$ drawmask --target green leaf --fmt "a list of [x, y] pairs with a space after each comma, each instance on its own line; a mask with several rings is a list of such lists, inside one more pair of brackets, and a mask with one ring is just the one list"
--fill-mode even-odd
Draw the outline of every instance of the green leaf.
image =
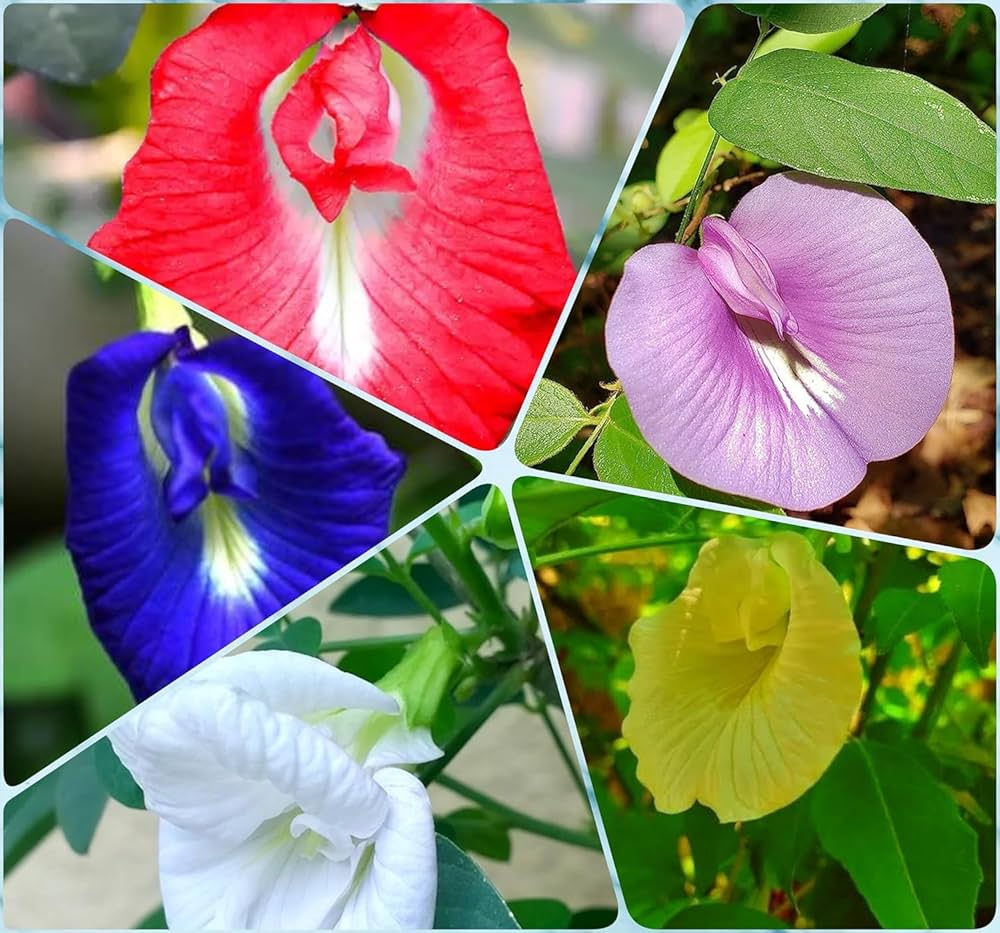
[[135, 929], [143, 929], [166, 930], [167, 926], [165, 914], [162, 904], [151, 912], [136, 924]]
[[711, 126], [736, 145], [795, 168], [826, 177], [926, 193], [958, 200], [986, 203], [996, 200], [996, 133], [957, 99], [914, 75], [864, 66], [815, 52], [785, 48], [750, 62], [718, 92], [709, 109]]
[[715, 903], [703, 903], [686, 908], [674, 914], [665, 925], [667, 929], [787, 929], [788, 924], [772, 915], [737, 904]]
[[824, 33], [840, 29], [865, 20], [882, 8], [885, 4], [779, 4], [748, 5], [738, 4], [737, 8], [749, 15], [761, 18], [776, 26], [802, 33]]
[[985, 564], [970, 558], [942, 565], [938, 573], [941, 584], [940, 595], [954, 616], [958, 629], [976, 661], [982, 666], [989, 664], [989, 651], [996, 629], [996, 585], [993, 573]]
[[593, 419], [571, 391], [558, 383], [548, 379], [542, 379], [531, 402], [515, 442], [515, 454], [524, 464], [531, 466], [553, 457], [567, 446], [584, 426], [593, 423]]
[[764, 860], [773, 873], [774, 880], [780, 889], [790, 894], [794, 891], [794, 882], [799, 879], [798, 874], [802, 862], [815, 843], [815, 833], [811, 821], [807, 795], [791, 804], [747, 825], [748, 832], [754, 840], [759, 841]]
[[846, 45], [856, 36], [860, 29], [861, 23], [853, 23], [831, 32], [807, 33], [783, 29], [779, 29], [766, 38], [753, 58], [758, 58], [778, 50], [788, 48], [803, 49], [831, 55]]
[[822, 847], [845, 868], [882, 926], [886, 928], [965, 928], [973, 926], [973, 911], [982, 874], [978, 863], [976, 835], [960, 815], [952, 795], [913, 758], [896, 748], [867, 740], [853, 740], [847, 743], [814, 789], [812, 797], [812, 817]]
[[322, 626], [316, 618], [304, 617], [291, 622], [287, 625], [281, 634], [281, 640], [286, 649], [302, 654], [313, 656], [317, 656], [322, 642]]
[[56, 819], [71, 849], [78, 854], [84, 854], [88, 851], [95, 832], [108, 800], [108, 794], [97, 773], [93, 747], [88, 747], [59, 768], [55, 794]]
[[[709, 147], [714, 139], [715, 131], [709, 123], [707, 111], [700, 111], [692, 118], [686, 119], [669, 139], [658, 157], [656, 168], [656, 186], [663, 203], [670, 204], [687, 195], [693, 188], [700, 170], [707, 156]], [[734, 147], [725, 140], [721, 138], [715, 150], [713, 170]]]
[[899, 589], [891, 588], [880, 591], [872, 604], [872, 621], [865, 625], [866, 640], [869, 634], [873, 635], [878, 654], [886, 654], [906, 635], [919, 629], [936, 624], [950, 617], [951, 613], [944, 601], [936, 594], [923, 594], [911, 589]]
[[3, 812], [4, 875], [8, 874], [56, 825], [55, 794], [59, 771], [53, 771], [10, 800]]
[[633, 417], [625, 396], [619, 396], [612, 405], [608, 421], [595, 444], [593, 454], [593, 464], [598, 477], [606, 482], [670, 494], [681, 494], [669, 467], [644, 439]]
[[518, 925], [513, 914], [499, 893], [475, 862], [446, 837], [438, 834], [436, 838], [438, 869], [438, 885], [434, 929], [517, 929]]
[[490, 490], [483, 502], [481, 516], [482, 520], [481, 537], [504, 550], [515, 550], [517, 545], [506, 500], [500, 489], [494, 486]]
[[437, 830], [464, 851], [474, 852], [498, 861], [509, 861], [511, 854], [510, 825], [497, 815], [478, 808], [464, 808], [455, 811], [435, 821]]
[[547, 898], [531, 898], [511, 901], [507, 904], [522, 929], [533, 930], [562, 930], [570, 927], [573, 915], [569, 907], [559, 900]]
[[6, 65], [14, 65], [66, 84], [85, 85], [115, 71], [124, 59], [134, 36], [144, 7], [138, 4], [55, 4], [16, 4], [6, 8], [4, 20], [4, 59]]
[[94, 762], [99, 780], [106, 791], [110, 796], [127, 807], [135, 809], [145, 809], [144, 793], [126, 767], [122, 764], [108, 738], [104, 737], [93, 746]]
[[690, 843], [695, 870], [695, 886], [698, 893], [706, 893], [714, 886], [717, 876], [736, 852], [739, 844], [739, 837], [732, 824], [721, 824], [713, 812], [706, 807], [700, 805], [696, 805], [684, 813], [684, 832]]
[[[395, 581], [375, 576], [366, 576], [349, 586], [339, 594], [330, 607], [330, 612], [345, 615], [382, 616], [424, 615], [425, 611], [420, 607], [400, 584]], [[462, 604], [464, 600], [434, 566], [426, 563], [414, 563], [410, 569], [414, 580], [437, 607], [443, 610]]]
[[618, 916], [618, 908], [606, 907], [592, 907], [577, 911], [572, 915], [569, 926], [572, 929], [593, 930], [602, 930], [614, 924]]
[[622, 498], [620, 494], [588, 486], [557, 482], [534, 477], [526, 477], [516, 481], [513, 494], [515, 506], [523, 534], [529, 547], [561, 525], [592, 508], [604, 503]]

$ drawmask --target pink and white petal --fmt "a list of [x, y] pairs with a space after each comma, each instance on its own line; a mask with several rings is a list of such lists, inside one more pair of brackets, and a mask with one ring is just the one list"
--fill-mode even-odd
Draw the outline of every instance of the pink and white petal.
[[332, 4], [228, 4], [214, 10], [199, 27], [172, 43], [161, 56], [151, 74], [151, 114], [144, 142], [124, 170], [122, 203], [114, 219], [100, 227], [88, 244], [94, 249], [244, 327], [279, 343], [287, 343], [307, 325], [319, 296], [325, 226], [315, 212], [299, 212], [273, 175], [259, 112], [269, 85], [345, 16], [348, 8]]
[[487, 10], [464, 4], [388, 4], [361, 16], [364, 25], [401, 55], [425, 80], [433, 102], [420, 160], [413, 173], [417, 190], [400, 198], [399, 215], [361, 256], [361, 276], [370, 301], [378, 346], [363, 388], [423, 418], [477, 447], [494, 447], [509, 430], [567, 297], [574, 274], [541, 156], [526, 112], [518, 74], [507, 52], [507, 28]]
[[262, 702], [228, 686], [196, 681], [170, 692], [141, 708], [110, 735], [114, 748], [144, 792], [148, 808], [177, 826], [231, 844], [243, 842], [263, 823], [295, 805], [349, 836], [368, 837], [382, 824], [389, 806], [384, 793], [365, 771], [321, 730], [287, 714], [270, 711]]
[[168, 927], [181, 930], [215, 929], [222, 930], [257, 929], [292, 930], [329, 929], [336, 916], [353, 874], [351, 860], [332, 861], [309, 850], [310, 839], [293, 840], [288, 834], [288, 817], [279, 817], [238, 845], [227, 845], [160, 820], [159, 855], [160, 885]]
[[629, 259], [611, 304], [606, 329], [608, 360], [622, 384], [637, 422], [647, 441], [679, 473], [714, 489], [803, 510], [824, 506], [852, 489], [864, 475], [866, 463], [837, 424], [804, 386], [801, 375], [812, 371], [764, 322], [739, 321], [708, 282], [694, 250], [669, 243], [646, 246]]
[[386, 791], [390, 801], [389, 816], [374, 840], [374, 850], [370, 864], [346, 903], [335, 928], [347, 930], [430, 929], [433, 924], [437, 889], [437, 862], [433, 816], [427, 790], [418, 779], [408, 772], [394, 768], [384, 768], [374, 775], [375, 781]]
[[954, 357], [954, 327], [947, 284], [930, 247], [901, 211], [867, 186], [831, 182], [801, 173], [789, 172], [771, 177], [743, 197], [731, 216], [732, 225], [764, 255], [775, 277], [780, 294], [800, 329], [794, 339], [833, 391], [824, 404], [866, 461], [888, 459], [908, 451], [924, 436], [940, 412], [950, 384]]

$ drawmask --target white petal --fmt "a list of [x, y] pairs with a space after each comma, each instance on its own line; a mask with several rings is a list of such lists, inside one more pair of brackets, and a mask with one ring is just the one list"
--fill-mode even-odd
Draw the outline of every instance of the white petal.
[[240, 689], [264, 703], [274, 711], [300, 716], [336, 709], [372, 710], [387, 713], [397, 713], [398, 705], [395, 699], [361, 678], [341, 670], [317, 658], [289, 651], [255, 651], [233, 655], [214, 661], [203, 675], [196, 675], [197, 679], [227, 684]]
[[437, 887], [437, 868], [434, 829], [430, 800], [422, 783], [410, 773], [394, 768], [386, 768], [373, 775], [389, 796], [390, 806], [387, 821], [375, 838], [374, 853], [364, 873], [355, 881], [356, 887], [350, 896], [335, 929], [354, 930], [429, 929], [433, 925]]
[[233, 687], [207, 683], [190, 682], [146, 704], [110, 737], [117, 753], [146, 794], [147, 807], [181, 828], [208, 834], [222, 842], [235, 843], [245, 840], [261, 823], [295, 805], [344, 833], [366, 839], [381, 826], [389, 806], [385, 794], [369, 775], [320, 729], [285, 713], [272, 711], [262, 702]]
[[303, 837], [293, 841], [288, 833], [288, 817], [278, 817], [247, 840], [235, 846], [220, 844], [161, 821], [159, 850], [161, 891], [169, 928], [184, 930], [207, 929], [273, 929], [300, 930], [329, 928], [340, 911], [339, 905], [354, 873], [350, 860], [332, 861], [308, 849], [316, 841]]
[[420, 764], [440, 757], [444, 753], [433, 741], [430, 730], [426, 728], [412, 729], [408, 728], [400, 717], [375, 743], [362, 762], [366, 768], [372, 771], [377, 771], [388, 766]]

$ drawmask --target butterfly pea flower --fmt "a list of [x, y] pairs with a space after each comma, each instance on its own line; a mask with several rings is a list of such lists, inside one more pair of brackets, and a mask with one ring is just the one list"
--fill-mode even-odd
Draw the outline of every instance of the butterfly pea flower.
[[67, 382], [68, 543], [92, 627], [138, 699], [145, 698], [381, 541], [387, 533], [391, 503], [405, 464], [379, 435], [364, 430], [341, 409], [324, 380], [240, 337], [225, 338], [195, 348], [188, 327], [171, 332], [141, 331], [116, 341], [74, 367]]
[[[326, 4], [226, 4], [165, 50], [153, 70], [151, 116], [143, 144], [125, 169], [120, 210], [90, 240], [91, 247], [315, 365], [472, 446], [493, 448], [507, 433], [532, 379], [575, 276], [537, 143], [528, 118], [517, 72], [507, 52], [507, 28], [485, 9], [463, 4], [386, 4], [373, 11]], [[301, 74], [285, 73], [318, 43], [318, 51]]]
[[426, 788], [406, 767], [441, 756], [427, 729], [407, 727], [396, 699], [373, 684], [312, 657], [285, 651], [256, 651], [225, 657], [141, 706], [110, 733], [111, 744], [144, 793], [146, 808], [158, 815], [160, 887], [168, 926], [175, 929], [378, 930], [429, 928], [433, 923], [437, 878], [433, 816]]
[[710, 540], [702, 547], [683, 592], [671, 604], [633, 624], [629, 638], [636, 669], [628, 687], [630, 706], [622, 731], [638, 759], [638, 779], [651, 791], [658, 811], [680, 813], [699, 801], [714, 810], [721, 822], [757, 819], [792, 802], [817, 781], [844, 743], [863, 688], [859, 638], [840, 588], [802, 536], [784, 531], [762, 540], [729, 536]]
[[796, 510], [823, 508], [850, 492], [863, 478], [869, 462], [901, 456], [923, 438], [944, 405], [953, 368], [954, 332], [947, 284], [931, 249], [901, 212], [872, 189], [791, 172], [772, 176], [744, 196], [728, 220], [710, 216], [702, 222], [700, 248], [661, 243], [642, 248], [629, 259], [610, 307], [606, 331], [607, 354], [646, 441], [678, 472], [705, 486]]

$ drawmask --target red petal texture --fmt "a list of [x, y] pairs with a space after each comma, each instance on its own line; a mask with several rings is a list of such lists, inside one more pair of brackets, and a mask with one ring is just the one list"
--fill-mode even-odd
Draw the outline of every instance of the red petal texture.
[[[486, 10], [462, 4], [393, 4], [359, 15], [362, 25], [335, 49], [324, 49], [275, 112], [274, 137], [283, 161], [271, 166], [259, 112], [269, 84], [345, 15], [339, 6], [242, 4], [222, 7], [164, 52], [153, 73], [153, 111], [145, 140], [125, 171], [121, 209], [92, 239], [91, 247], [470, 445], [488, 449], [501, 441], [511, 426], [570, 290], [574, 273], [514, 66], [507, 53], [507, 28]], [[433, 104], [419, 160], [409, 172], [391, 161], [395, 132], [389, 121], [386, 84], [372, 37], [395, 49], [423, 78]], [[362, 191], [401, 191], [387, 222], [349, 237], [348, 274], [358, 282], [332, 281], [333, 254], [321, 214], [344, 222], [357, 198], [380, 198]], [[333, 119], [337, 136], [332, 154], [311, 149], [312, 132], [325, 113]], [[290, 192], [301, 184], [312, 199], [296, 206]], [[361, 332], [361, 354], [346, 335]]]

